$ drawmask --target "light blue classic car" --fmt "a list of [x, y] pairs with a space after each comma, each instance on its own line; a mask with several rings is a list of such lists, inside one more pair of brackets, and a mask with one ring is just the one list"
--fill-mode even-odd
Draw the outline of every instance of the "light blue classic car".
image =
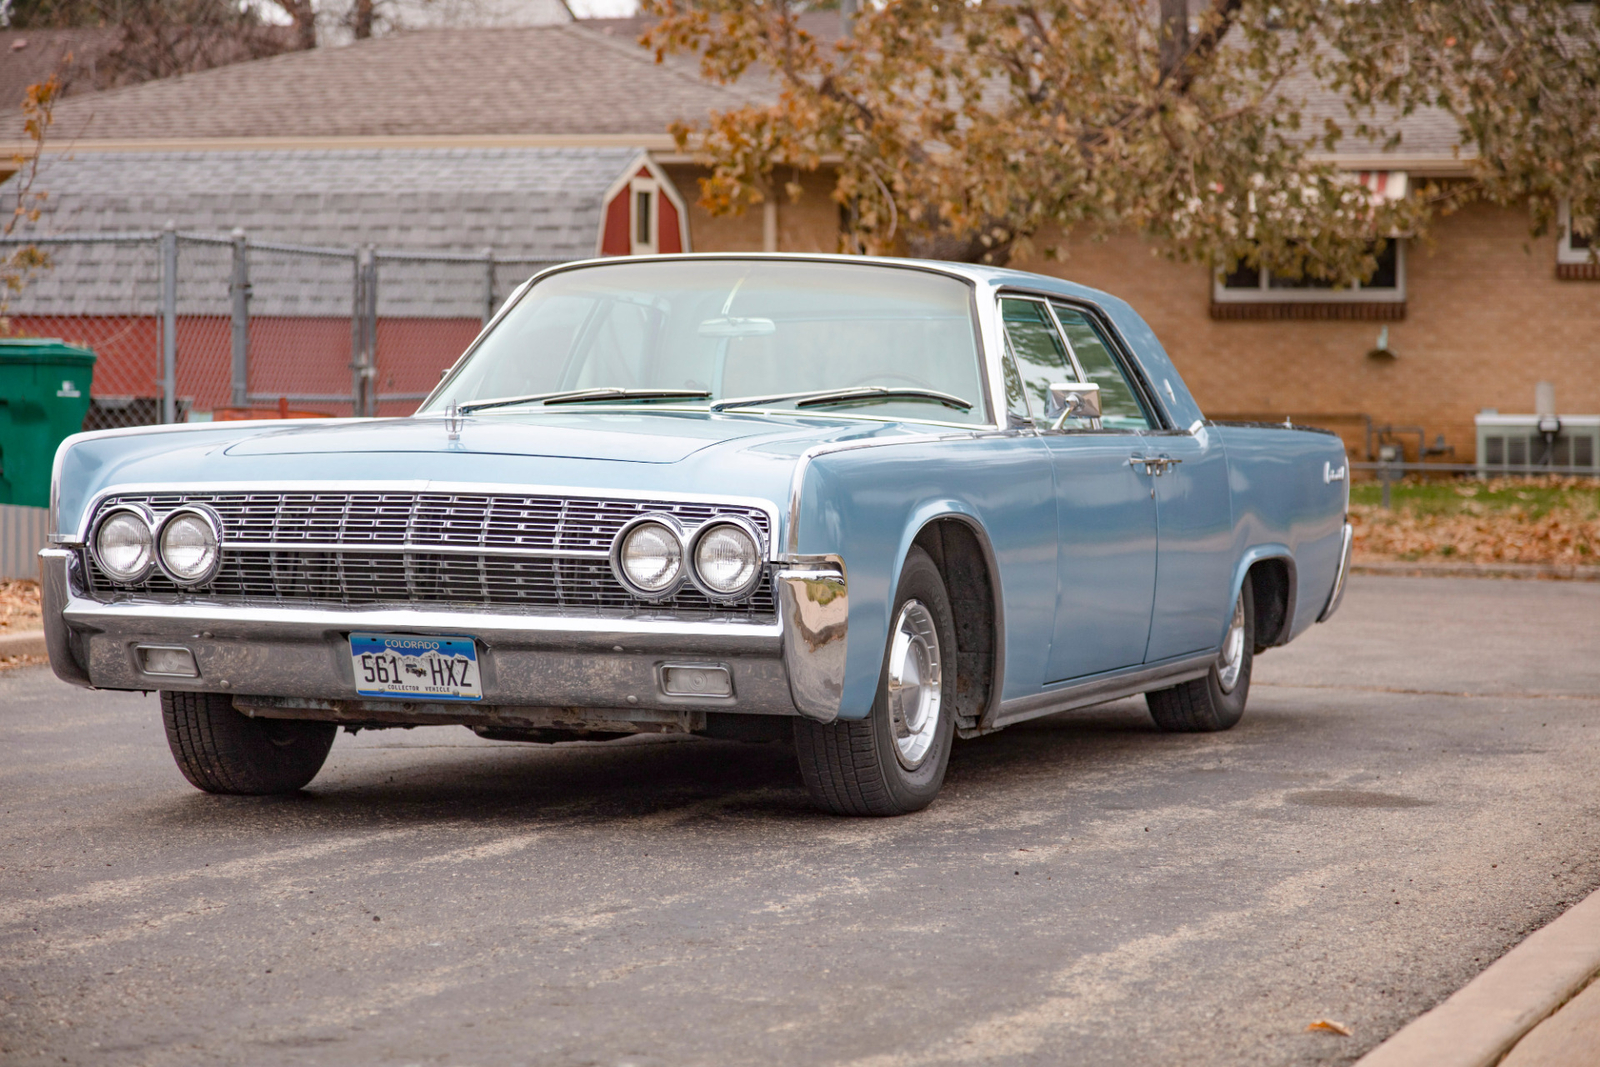
[[938, 793], [953, 743], [1028, 719], [1143, 692], [1159, 728], [1202, 732], [1234, 726], [1246, 706], [1253, 656], [1330, 617], [1340, 602], [1351, 549], [1345, 453], [1337, 436], [1303, 427], [1209, 423], [1146, 323], [1122, 300], [1050, 277], [956, 264], [830, 256], [695, 255], [586, 262], [545, 270], [517, 291], [412, 418], [207, 424], [82, 434], [63, 443], [56, 458], [53, 546], [41, 553], [49, 656], [58, 676], [85, 687], [159, 691], [171, 751], [192, 784], [215, 793], [279, 793], [303, 788], [321, 768], [338, 728], [463, 724], [484, 737], [544, 742], [658, 732], [792, 742], [815, 802], [836, 813], [890, 815], [924, 808]]

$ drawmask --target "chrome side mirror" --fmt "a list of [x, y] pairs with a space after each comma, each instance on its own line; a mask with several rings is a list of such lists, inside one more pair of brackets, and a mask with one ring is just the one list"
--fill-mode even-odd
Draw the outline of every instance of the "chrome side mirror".
[[1060, 430], [1068, 418], [1097, 419], [1101, 418], [1100, 386], [1094, 383], [1052, 383], [1048, 386], [1051, 408], [1054, 418], [1052, 428]]

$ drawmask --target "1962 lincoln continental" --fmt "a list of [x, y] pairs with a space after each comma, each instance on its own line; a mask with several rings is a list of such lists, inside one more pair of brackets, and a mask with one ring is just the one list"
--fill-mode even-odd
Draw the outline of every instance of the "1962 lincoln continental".
[[1169, 731], [1227, 730], [1244, 712], [1255, 653], [1287, 642], [1338, 608], [1350, 554], [1345, 453], [1337, 436], [1288, 426], [1207, 422], [1148, 325], [1122, 300], [1050, 277], [954, 264], [828, 256], [697, 255], [584, 262], [540, 272], [514, 295], [412, 418], [203, 424], [76, 435], [56, 455], [53, 546], [41, 552], [50, 661], [61, 678], [88, 687], [159, 691], [169, 744], [188, 781], [211, 793], [279, 793], [303, 788], [321, 768], [338, 728], [462, 724], [489, 738], [547, 742], [668, 731], [747, 740], [791, 739], [815, 802], [837, 813], [892, 815], [925, 807], [939, 791], [953, 743], [1027, 719], [1143, 692], [1156, 725]]

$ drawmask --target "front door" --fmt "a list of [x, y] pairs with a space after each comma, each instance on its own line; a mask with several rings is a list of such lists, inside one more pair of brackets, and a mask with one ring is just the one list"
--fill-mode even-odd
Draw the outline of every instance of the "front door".
[[[1014, 422], [1025, 420], [1038, 430], [1053, 459], [1058, 519], [1056, 612], [1045, 680], [1053, 683], [1142, 664], [1148, 639], [1156, 581], [1157, 511], [1150, 478], [1142, 465], [1130, 461], [1145, 454], [1143, 433], [1150, 423], [1124, 382], [1121, 393], [1106, 379], [1091, 345], [1109, 357], [1088, 319], [1070, 308], [1053, 309], [1046, 301], [1020, 296], [1001, 298], [1008, 347], [1006, 371], [1009, 414]], [[1050, 383], [1098, 381], [1107, 413], [1098, 426], [1074, 421], [1057, 429], [1048, 391]]]

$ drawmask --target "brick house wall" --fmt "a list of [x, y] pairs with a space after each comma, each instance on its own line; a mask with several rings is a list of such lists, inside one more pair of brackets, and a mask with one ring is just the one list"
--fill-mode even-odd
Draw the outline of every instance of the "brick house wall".
[[[1217, 418], [1292, 419], [1337, 430], [1355, 458], [1364, 458], [1367, 417], [1375, 424], [1423, 428], [1430, 444], [1442, 433], [1457, 463], [1475, 461], [1474, 415], [1487, 406], [1508, 413], [1532, 412], [1535, 382], [1552, 381], [1562, 413], [1600, 413], [1600, 282], [1557, 280], [1555, 236], [1529, 239], [1527, 211], [1479, 204], [1437, 221], [1427, 239], [1408, 243], [1405, 317], [1399, 321], [1214, 320], [1210, 315], [1211, 283], [1207, 269], [1158, 257], [1136, 236], [1066, 243], [1066, 260], [1022, 259], [1011, 265], [1103, 289], [1127, 300], [1151, 323], [1207, 414]], [[832, 175], [808, 174], [800, 203], [779, 202], [779, 250], [832, 252], [838, 248], [839, 215], [829, 195]], [[695, 204], [703, 168], [680, 164], [666, 168], [689, 202], [693, 248], [700, 251], [760, 251], [763, 237], [761, 211], [717, 219]], [[1385, 325], [1393, 360], [1368, 356]], [[1399, 436], [1409, 460], [1416, 460], [1416, 434]], [[1037, 243], [1040, 250], [1058, 241], [1046, 234]]]
[[[1220, 321], [1210, 318], [1211, 282], [1205, 268], [1158, 258], [1135, 237], [1068, 244], [1065, 262], [1018, 261], [1017, 267], [1072, 279], [1126, 298], [1152, 324], [1208, 416], [1293, 419], [1339, 430], [1354, 455], [1364, 446], [1364, 414], [1379, 424], [1422, 426], [1430, 442], [1442, 433], [1459, 463], [1475, 460], [1474, 414], [1487, 407], [1510, 413], [1532, 412], [1536, 381], [1553, 382], [1560, 411], [1575, 414], [1600, 413], [1600, 283], [1556, 279], [1556, 238], [1529, 239], [1526, 211], [1477, 204], [1436, 222], [1427, 240], [1408, 245], [1406, 314], [1402, 321]], [[1392, 360], [1370, 357], [1380, 330], [1386, 324]], [[1415, 434], [1404, 439], [1408, 459], [1415, 459]]]

